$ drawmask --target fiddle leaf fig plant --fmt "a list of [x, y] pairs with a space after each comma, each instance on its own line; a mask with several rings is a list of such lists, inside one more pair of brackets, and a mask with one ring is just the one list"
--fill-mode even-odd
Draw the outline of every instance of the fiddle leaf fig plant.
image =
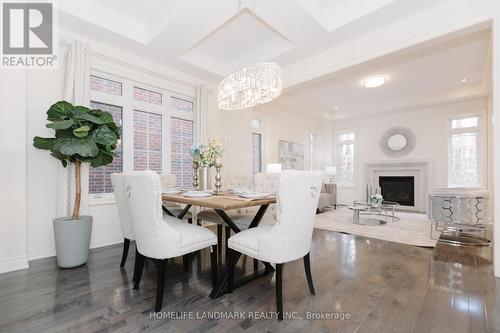
[[114, 155], [113, 150], [115, 149], [120, 138], [120, 129], [114, 121], [112, 115], [108, 112], [97, 109], [93, 110], [83, 106], [75, 106], [66, 101], [59, 101], [51, 106], [47, 112], [47, 120], [50, 122], [45, 126], [55, 130], [54, 137], [45, 138], [37, 136], [33, 137], [33, 146], [39, 149], [49, 150], [51, 155], [60, 161], [65, 168], [70, 163], [75, 163], [75, 197], [72, 215], [72, 219], [76, 220], [79, 216], [79, 212], [81, 196], [81, 163], [89, 163], [93, 167], [99, 167], [112, 163]]

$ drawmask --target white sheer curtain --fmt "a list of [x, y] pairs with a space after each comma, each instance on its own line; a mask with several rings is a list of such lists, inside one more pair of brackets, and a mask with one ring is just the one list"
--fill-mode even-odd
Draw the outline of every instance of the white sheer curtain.
[[208, 92], [206, 84], [199, 84], [197, 88], [196, 95], [195, 123], [196, 128], [195, 137], [200, 141], [206, 139], [207, 132], [206, 130], [206, 126], [208, 107]]
[[[88, 45], [78, 41], [70, 41], [67, 46], [67, 56], [64, 93], [64, 100], [76, 105], [90, 106], [90, 69], [89, 50]], [[66, 168], [61, 167], [58, 171], [57, 216], [70, 216], [72, 207], [75, 190], [74, 171], [74, 165], [71, 165]], [[89, 165], [83, 162], [81, 169], [82, 191], [80, 214], [84, 214], [88, 213], [88, 179]]]

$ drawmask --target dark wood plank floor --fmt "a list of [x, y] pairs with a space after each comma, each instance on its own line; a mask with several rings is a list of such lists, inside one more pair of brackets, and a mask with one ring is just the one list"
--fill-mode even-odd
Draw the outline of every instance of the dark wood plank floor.
[[[216, 300], [210, 300], [209, 252], [204, 250], [194, 258], [189, 273], [183, 272], [181, 260], [177, 259], [168, 263], [163, 311], [177, 311], [179, 317], [185, 312], [192, 311], [191, 315], [198, 316], [222, 312], [231, 313], [243, 312], [245, 319], [200, 319], [150, 318], [155, 296], [155, 266], [148, 265], [139, 291], [132, 290], [133, 247], [124, 271], [120, 271], [119, 266], [122, 246], [114, 246], [93, 250], [86, 266], [69, 270], [57, 270], [54, 257], [31, 262], [29, 269], [0, 275], [0, 332], [252, 332], [489, 332], [500, 331], [500, 294], [498, 290], [499, 280], [492, 276], [491, 249], [463, 249], [440, 245], [435, 249], [420, 248], [322, 230], [315, 230], [311, 261], [317, 296], [310, 296], [301, 261], [286, 264], [284, 268], [284, 292], [285, 310], [303, 318], [278, 322], [274, 319], [250, 319], [247, 313], [274, 312], [275, 308], [273, 274], [260, 279]], [[323, 315], [342, 313], [351, 315], [349, 320], [305, 319], [308, 312]], [[239, 275], [252, 273], [252, 260], [240, 261]]]

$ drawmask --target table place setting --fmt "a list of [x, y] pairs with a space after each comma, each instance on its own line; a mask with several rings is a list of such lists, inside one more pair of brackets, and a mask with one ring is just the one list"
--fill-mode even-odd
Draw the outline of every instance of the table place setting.
[[250, 190], [246, 189], [244, 190], [229, 189], [226, 193], [222, 194], [223, 198], [236, 200], [249, 201], [269, 198], [270, 197], [274, 195], [271, 193], [263, 193]]
[[235, 187], [227, 190], [227, 192], [231, 194], [238, 195], [241, 193], [246, 192], [250, 192], [251, 190], [247, 188], [239, 187]]
[[191, 191], [187, 191], [182, 194], [183, 196], [193, 198], [206, 198], [210, 197], [214, 195], [214, 192], [210, 190], [189, 190]]
[[178, 187], [175, 187], [171, 188], [167, 188], [163, 190], [163, 193], [166, 194], [171, 194], [169, 195], [176, 194], [180, 194], [185, 191], [182, 188]]
[[247, 199], [262, 199], [268, 197], [272, 195], [271, 193], [266, 193], [251, 191], [247, 192], [243, 192], [239, 193], [239, 197]]

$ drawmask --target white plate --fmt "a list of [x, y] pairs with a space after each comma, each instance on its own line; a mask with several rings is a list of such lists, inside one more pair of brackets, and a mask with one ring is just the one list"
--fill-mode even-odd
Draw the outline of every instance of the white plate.
[[254, 192], [250, 193], [243, 193], [239, 194], [240, 197], [250, 199], [259, 199], [267, 197], [271, 195], [270, 193], [261, 193]]
[[246, 192], [248, 192], [250, 191], [246, 188], [230, 188], [232, 189], [228, 189], [228, 192], [232, 194], [238, 194]]
[[184, 191], [180, 188], [168, 188], [170, 189], [165, 189], [164, 192], [166, 194], [179, 194], [183, 192]]
[[187, 197], [200, 198], [209, 197], [213, 194], [209, 191], [187, 191], [189, 192], [185, 192], [183, 195]]

